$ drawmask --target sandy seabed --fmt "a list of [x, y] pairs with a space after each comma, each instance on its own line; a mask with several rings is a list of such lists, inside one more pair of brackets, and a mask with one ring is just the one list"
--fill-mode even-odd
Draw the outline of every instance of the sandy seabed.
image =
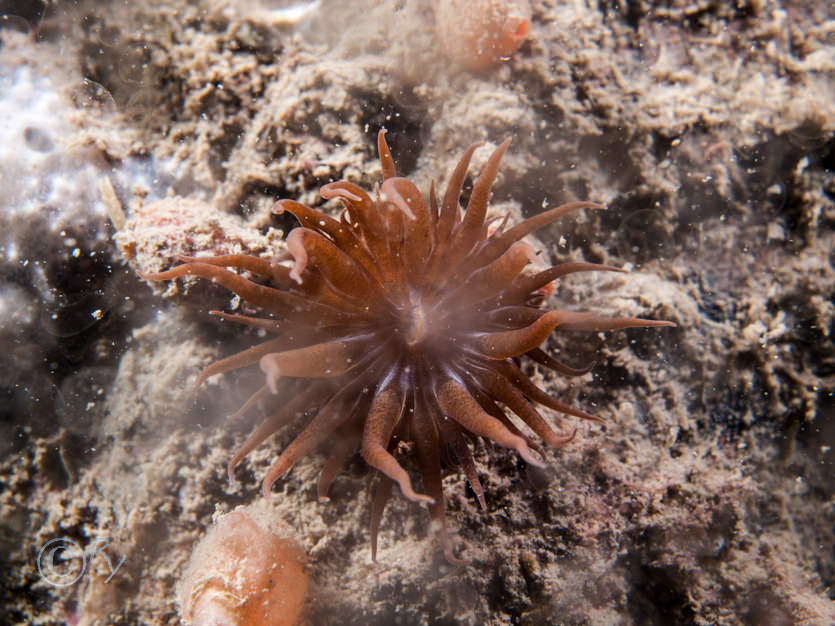
[[[554, 298], [566, 307], [673, 320], [677, 329], [552, 336], [548, 348], [576, 367], [596, 360], [592, 373], [572, 379], [534, 373], [550, 392], [607, 420], [583, 425], [571, 445], [546, 452], [547, 470], [528, 467], [510, 451], [481, 445], [475, 450], [487, 511], [454, 470], [445, 477], [449, 522], [467, 565], [447, 565], [421, 508], [396, 496], [383, 519], [377, 565], [370, 560], [365, 466], [358, 457], [337, 480], [325, 504], [315, 496], [322, 455], [309, 455], [275, 486], [267, 507], [295, 531], [307, 555], [311, 585], [303, 623], [312, 625], [523, 624], [835, 624], [835, 501], [833, 495], [835, 428], [835, 256], [835, 24], [830, 3], [753, 0], [731, 3], [534, 1], [530, 36], [514, 56], [493, 69], [472, 74], [451, 63], [426, 2], [315, 2], [300, 19], [280, 1], [0, 2], [0, 114], [0, 350], [0, 540], [2, 548], [0, 623], [94, 625], [179, 624], [176, 587], [195, 544], [220, 513], [260, 500], [260, 479], [295, 431], [289, 428], [248, 456], [229, 483], [225, 464], [259, 419], [259, 410], [232, 424], [226, 419], [261, 381], [249, 370], [214, 378], [197, 394], [190, 389], [201, 367], [256, 340], [205, 315], [211, 308], [231, 309], [229, 293], [199, 281], [149, 285], [134, 273], [171, 267], [177, 254], [279, 254], [293, 220], [269, 213], [278, 197], [320, 206], [319, 186], [343, 178], [370, 189], [381, 176], [374, 139], [384, 126], [399, 170], [427, 191], [430, 179], [444, 184], [465, 147], [482, 140], [471, 171], [481, 171], [492, 146], [513, 138], [494, 189], [493, 209], [522, 218], [573, 199], [603, 202], [609, 210], [568, 217], [536, 234], [546, 255], [626, 267], [630, 274], [584, 274], [562, 281]], [[49, 540], [73, 541], [90, 555], [77, 582], [56, 587], [37, 556]]]

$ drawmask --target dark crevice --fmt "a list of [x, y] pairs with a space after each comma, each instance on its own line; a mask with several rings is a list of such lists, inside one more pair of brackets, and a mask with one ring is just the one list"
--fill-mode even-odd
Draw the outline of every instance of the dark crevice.
[[406, 177], [414, 171], [419, 157], [422, 152], [424, 140], [428, 129], [429, 119], [427, 106], [423, 99], [413, 91], [411, 87], [402, 86], [396, 94], [386, 94], [374, 91], [355, 89], [353, 95], [362, 106], [358, 118], [358, 125], [364, 129], [373, 154], [377, 153], [377, 135], [382, 127], [387, 130], [386, 139], [392, 153], [398, 175]]

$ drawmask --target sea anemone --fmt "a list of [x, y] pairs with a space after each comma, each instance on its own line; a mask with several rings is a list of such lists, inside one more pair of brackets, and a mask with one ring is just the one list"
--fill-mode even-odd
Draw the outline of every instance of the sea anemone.
[[[407, 499], [427, 505], [447, 560], [456, 561], [445, 525], [441, 465], [461, 467], [483, 509], [486, 503], [471, 451], [479, 437], [515, 451], [530, 464], [543, 465], [530, 451], [539, 447], [505, 414], [507, 408], [550, 447], [569, 443], [576, 433], [558, 434], [536, 408], [536, 404], [583, 419], [600, 421], [597, 417], [567, 405], [538, 388], [522, 369], [521, 356], [569, 377], [587, 372], [563, 365], [539, 347], [553, 330], [590, 331], [673, 325], [665, 321], [601, 317], [592, 313], [540, 308], [543, 287], [570, 273], [598, 270], [621, 271], [614, 267], [588, 263], [566, 263], [533, 272], [526, 271], [536, 252], [523, 238], [573, 210], [605, 208], [593, 202], [575, 202], [553, 208], [509, 228], [506, 220], [486, 220], [490, 190], [509, 139], [495, 150], [473, 187], [464, 213], [458, 201], [476, 143], [463, 154], [440, 201], [432, 183], [427, 204], [414, 184], [398, 175], [382, 129], [377, 138], [384, 182], [371, 195], [347, 180], [330, 183], [320, 188], [323, 199], [338, 198], [345, 207], [337, 219], [289, 199], [276, 202], [274, 213], [291, 213], [301, 224], [287, 236], [287, 252], [271, 261], [247, 255], [181, 258], [185, 264], [143, 278], [161, 281], [189, 275], [211, 279], [267, 313], [267, 318], [212, 312], [221, 318], [269, 332], [273, 338], [210, 365], [198, 375], [197, 386], [213, 375], [259, 363], [267, 382], [237, 412], [241, 415], [271, 392], [282, 398], [282, 406], [253, 433], [229, 462], [228, 475], [249, 452], [290, 421], [304, 417], [308, 422], [270, 468], [263, 481], [263, 494], [301, 458], [330, 437], [332, 441], [318, 484], [319, 499], [325, 502], [330, 484], [357, 450], [379, 478], [372, 503], [371, 524], [372, 559], [376, 558], [377, 530], [394, 482]], [[416, 455], [424, 493], [417, 492], [400, 460]], [[257, 283], [225, 268], [232, 267], [259, 276]]]

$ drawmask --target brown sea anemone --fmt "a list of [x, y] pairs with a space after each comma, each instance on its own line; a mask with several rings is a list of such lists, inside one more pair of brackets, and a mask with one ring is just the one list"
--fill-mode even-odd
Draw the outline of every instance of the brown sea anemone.
[[[144, 278], [160, 281], [190, 275], [211, 279], [269, 315], [261, 318], [214, 312], [222, 318], [274, 334], [272, 339], [210, 365], [198, 375], [198, 385], [213, 375], [259, 363], [267, 383], [240, 408], [238, 416], [272, 392], [282, 399], [281, 407], [253, 433], [229, 462], [228, 473], [255, 447], [292, 420], [305, 416], [308, 422], [263, 478], [264, 493], [301, 458], [330, 437], [329, 457], [319, 477], [318, 496], [325, 501], [331, 482], [357, 450], [379, 476], [372, 504], [371, 525], [372, 558], [376, 558], [376, 537], [383, 511], [395, 482], [407, 499], [427, 505], [448, 560], [456, 561], [445, 526], [441, 465], [457, 465], [463, 470], [483, 509], [485, 501], [471, 450], [479, 437], [516, 451], [530, 464], [542, 465], [530, 450], [538, 447], [505, 412], [507, 408], [550, 447], [565, 445], [575, 433], [557, 434], [535, 405], [591, 421], [599, 418], [563, 403], [536, 386], [522, 369], [522, 356], [566, 376], [586, 373], [561, 364], [539, 347], [553, 330], [590, 331], [673, 325], [666, 321], [600, 317], [590, 312], [541, 309], [541, 288], [570, 273], [598, 270], [620, 271], [612, 266], [571, 262], [532, 272], [526, 270], [536, 251], [523, 238], [577, 208], [603, 209], [592, 202], [574, 202], [544, 212], [514, 226], [486, 218], [490, 190], [509, 139], [494, 151], [473, 188], [463, 215], [458, 202], [475, 144], [468, 149], [454, 171], [441, 201], [431, 186], [428, 207], [415, 185], [398, 176], [382, 130], [377, 137], [384, 182], [371, 195], [348, 181], [333, 182], [320, 188], [323, 199], [338, 198], [345, 206], [338, 219], [290, 200], [276, 202], [274, 213], [291, 213], [301, 224], [287, 236], [288, 252], [271, 261], [251, 256], [183, 257], [184, 264]], [[425, 493], [417, 493], [401, 460], [415, 454]], [[229, 270], [229, 266], [261, 277], [257, 283]]]

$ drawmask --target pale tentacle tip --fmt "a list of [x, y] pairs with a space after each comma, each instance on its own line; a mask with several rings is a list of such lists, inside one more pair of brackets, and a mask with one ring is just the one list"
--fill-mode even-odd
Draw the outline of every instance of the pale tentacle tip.
[[642, 322], [641, 327], [647, 328], [668, 327], [675, 327], [679, 326], [674, 322], [665, 320], [653, 320], [641, 319], [640, 321]]
[[266, 355], [259, 360], [259, 365], [266, 378], [266, 383], [273, 395], [278, 394], [278, 383], [281, 377], [280, 367], [269, 357], [272, 355]]
[[521, 441], [515, 448], [522, 458], [528, 463], [536, 467], [545, 468], [547, 464], [533, 456], [526, 442]]
[[420, 505], [425, 508], [435, 504], [435, 500], [428, 496], [421, 495], [419, 499], [415, 501]]
[[266, 498], [272, 498], [272, 487], [276, 479], [270, 480], [265, 479], [262, 485], [262, 496]]
[[427, 495], [414, 492], [410, 485], [402, 485], [401, 483], [400, 487], [403, 494], [406, 498], [423, 506], [428, 506], [434, 504], [435, 500], [431, 497]]
[[157, 277], [164, 272], [142, 272], [137, 269], [136, 273], [141, 279], [150, 281], [167, 280], [162, 278]]

